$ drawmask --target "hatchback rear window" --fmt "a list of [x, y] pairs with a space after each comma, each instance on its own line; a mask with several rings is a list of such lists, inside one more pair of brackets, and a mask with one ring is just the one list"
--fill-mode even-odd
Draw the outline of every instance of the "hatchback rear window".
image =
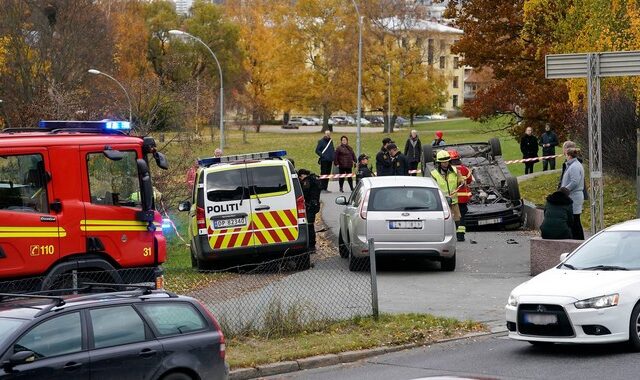
[[387, 188], [378, 188], [372, 189], [369, 198], [368, 211], [442, 211], [443, 209], [439, 194], [437, 189], [420, 187], [389, 187]]
[[249, 180], [252, 185], [251, 194], [255, 194], [262, 195], [275, 193], [288, 192], [288, 183], [283, 166], [277, 165], [279, 166], [270, 166], [252, 167], [248, 169], [248, 174]]
[[196, 310], [194, 306], [185, 302], [159, 303], [154, 302], [141, 305], [140, 306], [148, 321], [153, 325], [160, 336], [164, 336], [177, 335], [205, 329], [207, 325], [200, 313]]

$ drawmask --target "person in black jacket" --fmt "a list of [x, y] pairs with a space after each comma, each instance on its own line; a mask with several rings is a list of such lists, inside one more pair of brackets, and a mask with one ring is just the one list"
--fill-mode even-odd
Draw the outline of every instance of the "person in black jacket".
[[[335, 150], [334, 149], [334, 145], [330, 135], [330, 131], [325, 131], [324, 137], [318, 141], [315, 152], [318, 156], [318, 162], [320, 165], [321, 175], [326, 175], [331, 174], [332, 166], [334, 159]], [[328, 179], [321, 180], [323, 190], [328, 191]]]
[[322, 189], [322, 185], [317, 176], [306, 169], [298, 169], [298, 176], [302, 188], [305, 204], [307, 223], [309, 238], [309, 250], [315, 250], [316, 241], [315, 226], [315, 219], [317, 214], [320, 210], [320, 196]]
[[388, 145], [394, 142], [388, 136], [382, 140], [382, 144], [381, 150], [377, 153], [376, 158], [376, 176], [388, 176], [393, 175], [393, 169], [391, 165], [391, 157], [388, 151]]
[[389, 153], [391, 157], [392, 167], [392, 175], [397, 176], [408, 176], [409, 165], [406, 157], [399, 150], [396, 144], [392, 143], [387, 146]]
[[[541, 135], [540, 139], [539, 144], [542, 148], [542, 156], [550, 156], [555, 155], [555, 147], [559, 144], [557, 136], [551, 129], [550, 125], [547, 123], [545, 126], [545, 132]], [[543, 166], [543, 171], [555, 169], [556, 159], [554, 158], [551, 158], [542, 160]]]
[[[409, 165], [409, 170], [417, 170], [418, 164], [420, 163], [421, 159], [422, 146], [421, 141], [418, 136], [416, 130], [412, 130], [409, 137], [406, 142], [404, 152], [404, 154], [407, 158]], [[412, 176], [416, 176], [416, 173], [413, 173]]]
[[540, 227], [542, 239], [572, 239], [572, 230], [574, 219], [572, 201], [570, 197], [561, 191], [557, 191], [547, 196], [543, 222]]
[[369, 157], [365, 154], [361, 154], [358, 159], [358, 162], [356, 170], [356, 184], [363, 178], [365, 178], [374, 176], [371, 170], [368, 166], [368, 161]]
[[[520, 144], [520, 148], [523, 155], [523, 159], [534, 158], [538, 156], [538, 140], [533, 134], [532, 127], [527, 127], [524, 135], [521, 140]], [[533, 168], [536, 161], [525, 162], [525, 174], [533, 173]]]

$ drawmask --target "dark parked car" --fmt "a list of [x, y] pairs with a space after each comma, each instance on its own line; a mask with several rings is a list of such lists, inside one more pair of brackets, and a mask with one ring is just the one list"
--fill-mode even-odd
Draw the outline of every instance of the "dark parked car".
[[430, 177], [430, 172], [434, 167], [433, 159], [438, 151], [442, 149], [449, 150], [457, 150], [463, 164], [472, 170], [473, 180], [471, 187], [472, 196], [468, 204], [468, 212], [466, 216], [467, 227], [498, 226], [509, 228], [519, 228], [523, 222], [523, 208], [524, 204], [521, 198], [517, 179], [511, 175], [502, 157], [500, 141], [496, 138], [491, 138], [488, 142], [453, 144], [442, 146], [435, 148], [430, 145], [423, 145], [423, 159], [422, 168], [428, 168], [422, 175]]
[[224, 337], [215, 318], [195, 299], [163, 291], [138, 290], [69, 296], [0, 295], [0, 379], [41, 379], [54, 380], [110, 379], [127, 380], [151, 379], [170, 380], [225, 379], [229, 376], [225, 360], [225, 348]]

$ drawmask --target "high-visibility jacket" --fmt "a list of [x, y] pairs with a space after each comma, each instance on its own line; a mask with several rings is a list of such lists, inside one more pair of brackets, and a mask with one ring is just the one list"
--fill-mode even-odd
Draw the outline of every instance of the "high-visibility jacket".
[[452, 204], [458, 204], [458, 197], [457, 193], [459, 181], [459, 176], [457, 171], [455, 167], [450, 166], [452, 170], [448, 170], [445, 178], [437, 168], [431, 171], [431, 176], [437, 183], [439, 187], [444, 194], [452, 199]]
[[454, 166], [457, 170], [459, 174], [462, 178], [464, 182], [460, 186], [458, 190], [458, 202], [465, 204], [470, 200], [472, 194], [469, 185], [473, 180], [471, 170], [462, 164]]

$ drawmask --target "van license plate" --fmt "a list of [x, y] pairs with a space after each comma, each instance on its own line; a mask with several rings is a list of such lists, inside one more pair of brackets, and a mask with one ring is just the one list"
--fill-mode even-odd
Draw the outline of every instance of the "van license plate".
[[213, 220], [213, 224], [215, 229], [219, 229], [239, 226], [243, 226], [247, 224], [246, 219], [246, 217], [241, 217], [239, 218], [216, 219]]
[[557, 324], [557, 316], [553, 314], [525, 314], [524, 319], [526, 323], [530, 323], [536, 325], [542, 325]]
[[389, 229], [422, 229], [423, 227], [423, 222], [421, 221], [389, 221]]
[[492, 219], [478, 220], [478, 225], [483, 225], [498, 224], [502, 223], [502, 218], [496, 218]]

